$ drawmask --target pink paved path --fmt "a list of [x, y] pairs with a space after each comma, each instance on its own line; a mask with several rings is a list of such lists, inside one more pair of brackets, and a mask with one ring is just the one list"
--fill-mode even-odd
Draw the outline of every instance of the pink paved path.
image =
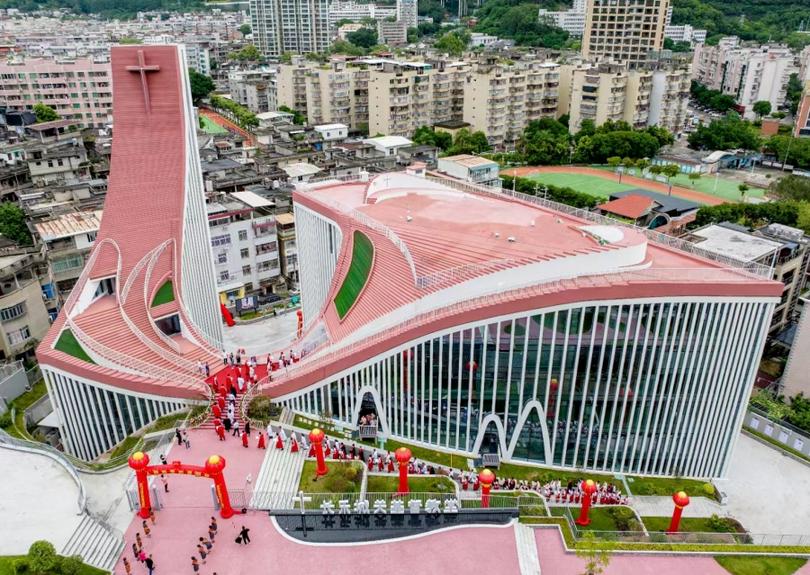
[[[461, 528], [427, 535], [409, 540], [350, 546], [311, 546], [289, 540], [278, 532], [265, 513], [248, 513], [225, 521], [217, 516], [219, 531], [212, 554], [200, 570], [201, 575], [271, 574], [354, 573], [375, 564], [387, 575], [412, 575], [425, 560], [430, 562], [432, 572], [451, 574], [482, 570], [494, 574], [518, 574], [519, 570], [513, 527], [481, 527]], [[190, 559], [196, 552], [196, 542], [200, 536], [206, 536], [210, 516], [214, 515], [208, 479], [186, 476], [168, 476], [170, 493], [164, 497], [165, 508], [157, 513], [157, 524], [152, 527], [152, 537], [144, 540], [146, 552], [153, 554], [157, 575], [173, 575], [192, 574]], [[174, 445], [168, 458], [201, 465], [210, 454], [219, 453], [227, 459], [225, 473], [230, 489], [242, 489], [248, 472], [256, 479], [265, 452], [255, 448], [255, 431], [251, 447], [245, 450], [234, 437], [220, 443], [212, 430], [192, 430], [190, 434], [191, 450]], [[131, 548], [136, 532], [142, 531], [140, 518], [135, 518], [126, 534], [125, 556], [131, 561], [134, 575], [146, 573], [146, 568], [133, 560]], [[249, 546], [238, 546], [234, 541], [242, 524], [249, 528], [252, 542]], [[113, 573], [124, 574], [120, 561]]]
[[[609, 565], [604, 575], [682, 575], [686, 574], [697, 575], [728, 575], [727, 571], [720, 566], [711, 556], [681, 555], [623, 555], [615, 554], [611, 556]], [[585, 563], [574, 554], [565, 552], [558, 528], [537, 528], [535, 534], [542, 572], [554, 575], [578, 575], [584, 572]]]

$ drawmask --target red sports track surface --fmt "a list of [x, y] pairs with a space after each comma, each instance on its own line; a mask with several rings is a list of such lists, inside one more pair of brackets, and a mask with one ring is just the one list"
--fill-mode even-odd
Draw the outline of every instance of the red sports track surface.
[[225, 117], [214, 111], [206, 108], [199, 108], [199, 114], [208, 118], [217, 124], [232, 132], [236, 133], [243, 137], [246, 141], [245, 144], [250, 147], [255, 146], [255, 141], [253, 136], [247, 131]]
[[[533, 174], [546, 173], [579, 174], [614, 180], [616, 176], [610, 172], [589, 167], [567, 166], [552, 166], [536, 167], [526, 166], [503, 170], [502, 174], [509, 176], [525, 177]], [[722, 199], [690, 189], [678, 186], [672, 186], [672, 193], [684, 199], [693, 201], [708, 205], [718, 205], [726, 202]], [[636, 186], [665, 194], [669, 194], [669, 186], [661, 183], [625, 174], [622, 178], [622, 183]]]
[[[354, 574], [372, 568], [388, 575], [412, 575], [416, 573], [458, 573], [483, 572], [495, 574], [519, 574], [519, 568], [513, 527], [466, 527], [403, 540], [359, 545], [312, 546], [292, 541], [279, 533], [266, 513], [252, 512], [225, 520], [213, 511], [209, 480], [191, 476], [167, 475], [170, 493], [161, 496], [165, 507], [157, 513], [156, 525], [151, 525], [151, 538], [144, 538], [140, 518], [135, 517], [126, 534], [124, 554], [132, 565], [134, 574], [145, 573], [145, 568], [134, 560], [131, 548], [136, 532], [141, 532], [146, 554], [152, 554], [157, 574], [192, 574], [191, 555], [198, 556], [195, 546], [200, 536], [206, 537], [211, 515], [217, 516], [218, 530], [213, 551], [198, 573], [203, 575], [301, 574]], [[229, 489], [243, 489], [248, 473], [256, 480], [265, 451], [256, 448], [256, 432], [252, 433], [251, 446], [245, 450], [237, 438], [229, 435], [226, 442], [219, 442], [213, 430], [193, 430], [189, 433], [191, 445], [189, 450], [175, 444], [168, 456], [169, 461], [177, 459], [185, 463], [202, 464], [213, 453], [223, 454], [227, 463], [224, 472]], [[242, 525], [250, 529], [251, 543], [247, 546], [235, 544], [235, 539]], [[121, 560], [113, 571], [116, 575], [125, 573]], [[157, 488], [162, 489], [159, 478], [154, 479]]]

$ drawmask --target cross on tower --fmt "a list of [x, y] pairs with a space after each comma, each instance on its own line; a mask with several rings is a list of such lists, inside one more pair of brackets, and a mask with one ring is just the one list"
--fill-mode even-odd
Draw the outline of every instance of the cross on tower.
[[137, 72], [140, 74], [144, 98], [147, 113], [150, 112], [150, 102], [147, 78], [146, 74], [149, 72], [156, 72], [160, 70], [159, 65], [146, 65], [144, 51], [142, 50], [137, 50], [138, 62], [138, 66], [127, 66], [126, 69], [131, 72]]

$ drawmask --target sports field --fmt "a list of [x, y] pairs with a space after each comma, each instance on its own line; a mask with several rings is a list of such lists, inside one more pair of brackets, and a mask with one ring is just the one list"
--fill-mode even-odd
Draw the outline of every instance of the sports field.
[[[573, 174], [555, 173], [536, 173], [526, 176], [529, 179], [534, 180], [542, 184], [546, 184], [561, 187], [569, 187], [575, 190], [586, 193], [593, 196], [603, 198], [608, 198], [611, 194], [638, 188], [640, 186], [636, 186], [618, 183], [617, 178], [607, 179], [596, 176], [572, 173]], [[540, 188], [539, 194], [542, 194], [542, 188]]]
[[227, 134], [228, 133], [226, 129], [216, 123], [206, 116], [201, 115], [200, 119], [202, 126], [203, 131], [208, 134], [215, 135]]

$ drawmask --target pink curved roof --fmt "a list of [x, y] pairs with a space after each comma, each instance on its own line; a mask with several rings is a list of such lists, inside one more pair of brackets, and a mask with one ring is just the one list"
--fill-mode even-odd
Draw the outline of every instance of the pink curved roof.
[[[176, 397], [198, 397], [206, 387], [193, 368], [197, 361], [217, 361], [211, 351], [173, 336], [174, 342], [156, 328], [153, 319], [171, 312], [185, 313], [178, 301], [151, 309], [152, 296], [166, 280], [172, 279], [177, 298], [182, 282], [179, 254], [182, 248], [186, 157], [186, 129], [180, 66], [184, 66], [177, 48], [172, 46], [128, 46], [112, 48], [112, 63], [115, 135], [104, 215], [95, 246], [95, 262], [74, 288], [74, 292], [37, 351], [40, 362], [95, 380], [137, 391]], [[53, 346], [67, 320], [66, 313], [72, 313], [74, 326], [112, 355], [123, 354], [137, 365], [148, 365], [177, 377], [146, 377], [87, 363], [57, 350]], [[103, 296], [75, 315], [76, 298], [88, 280], [116, 276], [117, 296]], [[160, 69], [145, 72], [145, 86], [140, 71], [128, 69], [143, 64]], [[144, 91], [148, 92], [148, 109]]]

